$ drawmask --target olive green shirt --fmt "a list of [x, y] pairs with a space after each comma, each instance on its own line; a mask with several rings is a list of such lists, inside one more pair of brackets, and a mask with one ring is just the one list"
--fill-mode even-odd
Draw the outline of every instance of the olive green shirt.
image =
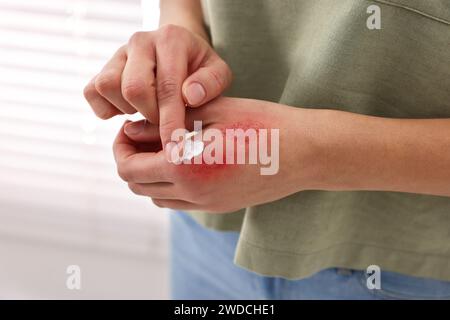
[[[397, 118], [450, 118], [450, 0], [388, 0], [382, 1], [352, 0], [208, 0], [205, 9], [208, 19], [213, 44], [218, 53], [230, 66], [235, 77], [227, 95], [265, 100], [298, 107], [339, 109], [356, 113]], [[399, 272], [404, 274], [450, 280], [450, 198], [406, 193], [354, 191], [349, 192], [304, 191], [271, 203], [245, 209], [239, 212], [221, 215], [200, 213], [192, 213], [198, 222], [215, 229], [240, 231], [240, 239], [236, 249], [235, 264], [261, 274], [289, 278], [302, 278], [329, 267], [365, 269], [370, 265], [378, 265], [382, 270]], [[377, 5], [381, 10], [381, 30], [369, 30], [366, 23], [371, 14], [366, 11], [370, 5]]]

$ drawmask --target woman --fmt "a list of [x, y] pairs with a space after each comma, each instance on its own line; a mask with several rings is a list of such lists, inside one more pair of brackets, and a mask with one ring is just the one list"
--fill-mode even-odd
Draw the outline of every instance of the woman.
[[[191, 212], [172, 213], [172, 296], [184, 299], [250, 299], [254, 298], [295, 299], [450, 298], [450, 4], [446, 0], [418, 1], [392, 0], [388, 1], [324, 0], [285, 1], [253, 0], [212, 0], [201, 3], [197, 0], [182, 1], [162, 0], [161, 5], [161, 28], [154, 32], [136, 33], [85, 89], [85, 95], [98, 116], [105, 118], [122, 113], [141, 112], [150, 122], [126, 123], [117, 136], [114, 148], [119, 173], [135, 193], [151, 197], [158, 206]], [[166, 161], [165, 154], [173, 130], [187, 126], [191, 130], [192, 120], [202, 120], [206, 128], [226, 128], [251, 119], [260, 127], [280, 130], [280, 169], [276, 175], [262, 177], [252, 165], [225, 167], [225, 174], [212, 170], [194, 170], [188, 165], [178, 166]], [[381, 284], [368, 285], [366, 269], [371, 266], [381, 269]], [[380, 19], [381, 29], [368, 28], [367, 19]], [[235, 98], [216, 98], [231, 83], [225, 95]], [[371, 14], [374, 5], [381, 11], [378, 17]]]

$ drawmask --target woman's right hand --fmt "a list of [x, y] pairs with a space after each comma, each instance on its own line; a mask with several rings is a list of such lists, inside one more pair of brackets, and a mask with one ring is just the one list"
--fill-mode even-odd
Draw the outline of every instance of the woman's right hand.
[[87, 85], [84, 90], [84, 95], [97, 116], [103, 119], [108, 119], [118, 114], [132, 114], [139, 111], [150, 123], [159, 124], [162, 145], [165, 146], [170, 141], [171, 133], [178, 128], [184, 128], [185, 118], [185, 106], [198, 107], [220, 95], [231, 82], [231, 72], [228, 66], [211, 47], [206, 40], [182, 27], [173, 25], [166, 25], [153, 32], [137, 32], [129, 39], [128, 43], [118, 50], [100, 72]]

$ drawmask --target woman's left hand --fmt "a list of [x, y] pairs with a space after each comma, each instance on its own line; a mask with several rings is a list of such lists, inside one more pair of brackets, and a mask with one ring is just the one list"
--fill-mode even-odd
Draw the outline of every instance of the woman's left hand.
[[[215, 138], [222, 139], [223, 146], [219, 144], [211, 145], [206, 140], [203, 156], [198, 156], [202, 164], [188, 163], [175, 164], [168, 161], [167, 154], [161, 148], [158, 127], [145, 121], [127, 122], [120, 131], [114, 143], [114, 153], [120, 177], [128, 183], [129, 187], [134, 193], [150, 197], [157, 206], [183, 210], [202, 210], [216, 213], [233, 211], [246, 207], [276, 200], [309, 187], [308, 181], [313, 181], [313, 176], [317, 170], [314, 167], [314, 144], [308, 124], [313, 114], [310, 110], [290, 107], [278, 104], [256, 100], [232, 98], [218, 98], [202, 108], [188, 110], [185, 127], [192, 131], [194, 120], [202, 121], [202, 136], [216, 133]], [[223, 152], [222, 163], [205, 164], [206, 155], [215, 155], [211, 146], [217, 147], [216, 151]], [[238, 148], [245, 151], [245, 164], [229, 164], [231, 157], [235, 160]], [[245, 138], [242, 133], [256, 132], [256, 142]], [[226, 129], [243, 129], [234, 131], [238, 137], [226, 135]], [[249, 163], [251, 158], [258, 160], [256, 164]]]

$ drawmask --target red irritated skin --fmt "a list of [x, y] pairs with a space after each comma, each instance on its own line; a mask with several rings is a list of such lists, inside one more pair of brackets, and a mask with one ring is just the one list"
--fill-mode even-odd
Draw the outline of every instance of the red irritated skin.
[[[153, 202], [158, 206], [184, 210], [200, 210], [217, 213], [234, 211], [246, 207], [276, 200], [301, 190], [303, 180], [317, 171], [314, 167], [306, 168], [305, 164], [316, 163], [310, 159], [313, 147], [309, 137], [311, 130], [306, 126], [298, 126], [302, 121], [305, 109], [295, 108], [269, 102], [248, 99], [230, 98], [219, 98], [199, 108], [186, 108], [186, 129], [192, 132], [194, 121], [202, 121], [202, 138], [209, 129], [216, 129], [217, 135], [223, 139], [223, 163], [207, 164], [200, 155], [200, 164], [190, 163], [175, 164], [168, 161], [164, 151], [154, 152], [140, 152], [137, 145], [156, 143], [159, 139], [157, 126], [148, 124], [139, 130], [127, 130], [142, 126], [142, 123], [127, 123], [116, 139], [114, 146], [114, 151], [119, 173], [134, 193], [152, 198]], [[259, 150], [264, 139], [267, 145], [264, 153], [269, 157], [273, 155], [276, 147], [279, 154], [277, 171], [269, 175], [262, 175], [261, 168], [267, 166], [267, 162], [262, 165]], [[250, 163], [250, 138], [243, 139], [240, 135], [253, 128], [257, 138], [256, 164]], [[239, 148], [245, 149], [245, 164], [230, 164], [227, 158], [237, 159]], [[277, 141], [271, 141], [271, 131], [278, 129]], [[227, 129], [242, 129], [235, 132], [234, 136], [228, 137]], [[211, 142], [205, 141], [204, 157]], [[235, 148], [227, 148], [233, 141]], [[260, 135], [262, 130], [266, 131], [266, 135]]]
[[[238, 138], [240, 132], [247, 132], [247, 130], [252, 130], [257, 133], [254, 143], [260, 144], [260, 137], [259, 135], [260, 129], [265, 129], [269, 132], [266, 136], [270, 139], [270, 131], [262, 122], [251, 119], [245, 119], [219, 128], [217, 128], [222, 134], [222, 141], [218, 144], [217, 148], [221, 147], [221, 160], [213, 163], [207, 163], [202, 154], [192, 159], [179, 164], [177, 170], [180, 170], [180, 174], [184, 175], [189, 178], [202, 180], [209, 179], [218, 179], [223, 176], [231, 174], [231, 170], [239, 170], [241, 166], [249, 165], [249, 137]], [[243, 163], [238, 163], [237, 158], [237, 150], [240, 148], [245, 151], [245, 158], [247, 162]], [[209, 127], [202, 130], [198, 138], [202, 139], [203, 134], [208, 130], [213, 128]], [[214, 140], [210, 142], [205, 142], [205, 147], [218, 142]], [[257, 163], [251, 165], [258, 166], [261, 164]], [[240, 128], [243, 131], [233, 131]], [[270, 140], [264, 142], [270, 145]], [[242, 146], [242, 142], [246, 145]], [[233, 158], [233, 161], [228, 160]], [[227, 136], [227, 131], [229, 132]]]

